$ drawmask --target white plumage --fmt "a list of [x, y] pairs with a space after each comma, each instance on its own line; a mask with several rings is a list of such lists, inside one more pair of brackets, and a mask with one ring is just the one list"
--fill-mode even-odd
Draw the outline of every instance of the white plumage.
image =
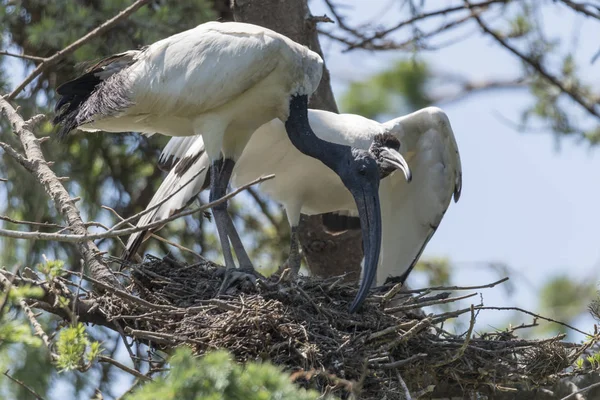
[[[158, 133], [171, 136], [202, 135], [210, 161], [214, 164], [210, 197], [215, 199], [224, 195], [233, 165], [242, 152], [252, 133], [260, 126], [273, 118], [288, 119], [294, 96], [301, 99], [315, 92], [321, 78], [323, 62], [319, 55], [276, 32], [250, 24], [209, 22], [159, 41], [141, 50], [132, 50], [106, 58], [90, 68], [87, 73], [57, 89], [61, 97], [56, 106], [58, 113], [54, 123], [62, 125], [59, 136], [64, 138], [71, 130], [120, 132], [133, 131], [149, 134]], [[234, 265], [227, 237], [237, 235], [223, 205], [215, 209], [215, 217], [227, 266], [231, 269]], [[240, 262], [244, 268], [252, 270], [252, 264], [244, 249], [236, 249]]]
[[[456, 202], [461, 194], [462, 172], [457, 145], [447, 116], [440, 108], [430, 107], [382, 124], [356, 115], [309, 110], [309, 121], [316, 135], [323, 140], [364, 149], [368, 149], [376, 135], [391, 134], [398, 138], [401, 144], [400, 151], [408, 163], [412, 172], [412, 182], [408, 183], [402, 173], [395, 173], [382, 179], [379, 188], [382, 217], [382, 243], [376, 282], [381, 285], [388, 276], [400, 276], [405, 279], [438, 226], [453, 196]], [[260, 190], [285, 206], [290, 225], [297, 226], [301, 213], [318, 214], [344, 210], [356, 216], [356, 206], [351, 195], [338, 176], [320, 162], [301, 153], [290, 143], [282, 121], [272, 120], [259, 128], [253, 135], [234, 169], [232, 183], [238, 187], [262, 175], [274, 173], [275, 178], [261, 184]], [[195, 159], [185, 170], [173, 168], [148, 206], [152, 207], [187, 182], [202, 169], [209, 166], [209, 161], [202, 149], [202, 137], [190, 138], [173, 138], [163, 152], [160, 159]], [[206, 173], [202, 173], [177, 195], [138, 221], [140, 225], [159, 220], [184, 207], [202, 188]], [[142, 234], [131, 237], [127, 247], [135, 248], [141, 242]]]
[[[122, 87], [114, 89], [126, 94], [127, 108], [117, 107], [109, 113], [94, 109], [92, 102], [87, 113], [81, 115], [77, 125], [80, 130], [117, 132], [132, 131], [150, 134], [159, 133], [172, 136], [187, 135], [203, 135], [208, 154], [214, 161], [222, 150], [225, 158], [237, 159], [251, 134], [261, 125], [274, 118], [286, 120], [289, 114], [289, 99], [292, 94], [310, 95], [317, 89], [322, 73], [322, 61], [319, 55], [283, 36], [268, 29], [249, 24], [209, 22], [159, 41], [140, 51], [131, 51], [121, 54], [128, 62], [117, 56], [98, 73], [110, 89], [111, 80]], [[106, 96], [106, 93], [94, 93], [92, 97]]]

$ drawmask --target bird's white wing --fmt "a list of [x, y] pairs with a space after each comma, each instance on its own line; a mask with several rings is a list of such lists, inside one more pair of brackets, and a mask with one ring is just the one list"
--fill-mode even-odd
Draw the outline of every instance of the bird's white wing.
[[[207, 23], [156, 42], [135, 54], [135, 62], [98, 82], [85, 96], [84, 101], [78, 102], [75, 123], [82, 130], [102, 130], [111, 131], [134, 130], [147, 133], [159, 132], [175, 136], [192, 134], [192, 129], [180, 120], [208, 112], [234, 99], [270, 75], [282, 60], [282, 51], [289, 50], [284, 44], [284, 37], [268, 30], [248, 24], [232, 24], [212, 22]], [[174, 120], [185, 127], [170, 128]], [[119, 58], [109, 57], [111, 65], [119, 62]], [[321, 79], [317, 70], [312, 80]], [[164, 121], [164, 127], [160, 122], [167, 116], [172, 119]]]
[[182, 137], [172, 137], [164, 148], [159, 157], [159, 167], [163, 170], [169, 171], [173, 167], [181, 160], [194, 144], [198, 145], [198, 140], [203, 144], [202, 138], [198, 139], [198, 136], [186, 136]]
[[[150, 209], [158, 204], [159, 206], [141, 217], [136, 226], [143, 226], [169, 217], [189, 205], [199, 193], [209, 185], [209, 171], [210, 161], [204, 150], [204, 144], [201, 136], [194, 136], [193, 142], [184, 155], [171, 170], [145, 209]], [[123, 258], [130, 259], [137, 251], [140, 245], [155, 231], [161, 228], [156, 228], [150, 231], [143, 231], [132, 234], [128, 240]]]
[[201, 25], [195, 28], [170, 37], [150, 45], [140, 57], [138, 62], [130, 68], [133, 82], [136, 106], [132, 107], [132, 112], [139, 111], [159, 115], [173, 114], [180, 115], [201, 113], [222, 105], [244, 92], [270, 74], [279, 62], [280, 41], [258, 29], [241, 29], [247, 25], [241, 24], [229, 29], [230, 25], [215, 22]]
[[419, 136], [414, 148], [404, 150], [415, 155], [408, 161], [414, 178], [409, 184], [399, 172], [381, 181], [380, 190], [383, 235], [380, 262], [377, 280], [378, 284], [383, 284], [389, 276], [399, 276], [404, 281], [418, 260], [425, 247], [435, 232], [443, 217], [453, 196], [458, 201], [462, 184], [462, 170], [457, 146], [448, 120], [445, 115], [434, 113], [431, 117], [431, 123], [426, 131]]

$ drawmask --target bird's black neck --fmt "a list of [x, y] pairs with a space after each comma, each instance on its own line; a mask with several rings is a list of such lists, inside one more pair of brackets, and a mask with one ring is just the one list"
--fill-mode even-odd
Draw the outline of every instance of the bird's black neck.
[[290, 101], [290, 113], [288, 118], [285, 123], [286, 130], [289, 138], [292, 143], [299, 151], [308, 156], [318, 159], [331, 169], [337, 172], [340, 167], [339, 162], [347, 156], [351, 154], [351, 147], [328, 142], [317, 137], [310, 126], [308, 118], [308, 95], [293, 95]]

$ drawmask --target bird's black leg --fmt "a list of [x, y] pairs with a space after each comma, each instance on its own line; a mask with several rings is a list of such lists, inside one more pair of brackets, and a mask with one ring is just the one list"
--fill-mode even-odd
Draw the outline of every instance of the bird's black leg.
[[[227, 233], [227, 202], [223, 202], [212, 209], [223, 253], [225, 264], [228, 269], [235, 269], [235, 264], [233, 258]], [[219, 159], [213, 162], [210, 170], [211, 178], [211, 183], [209, 199], [210, 202], [217, 200], [225, 195], [229, 179], [225, 166], [229, 160]]]
[[[244, 248], [240, 238], [230, 217], [227, 211], [227, 203], [226, 201], [212, 208], [218, 230], [222, 246], [227, 269], [226, 270], [224, 279], [219, 291], [221, 295], [232, 285], [238, 281], [247, 281], [253, 285], [258, 275], [255, 270]], [[214, 201], [224, 196], [235, 164], [234, 160], [228, 159], [216, 160], [213, 164], [217, 173], [211, 171], [211, 191], [210, 202]], [[241, 270], [237, 270], [234, 264], [229, 242], [230, 238], [240, 264]], [[213, 181], [216, 185], [212, 186]], [[227, 263], [229, 258], [230, 264]], [[213, 188], [217, 189], [213, 192]]]
[[231, 217], [227, 212], [227, 232], [233, 248], [240, 265], [240, 269], [248, 272], [252, 273], [256, 271], [243, 245], [243, 243], [235, 227]]
[[299, 250], [298, 226], [291, 226], [290, 245], [290, 251], [287, 262], [288, 268], [290, 268], [291, 278], [294, 279], [296, 278], [299, 272], [301, 265], [301, 258]]

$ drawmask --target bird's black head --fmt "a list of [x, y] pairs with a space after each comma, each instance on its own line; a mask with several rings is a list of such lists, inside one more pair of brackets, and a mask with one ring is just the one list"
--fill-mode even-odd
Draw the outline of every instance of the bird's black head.
[[404, 158], [399, 152], [401, 144], [399, 140], [391, 134], [377, 134], [370, 147], [369, 152], [372, 154], [376, 161], [379, 169], [380, 177], [382, 179], [399, 169], [403, 172], [407, 181], [410, 182], [412, 178], [412, 175], [408, 164]]
[[363, 239], [364, 259], [364, 271], [358, 292], [350, 308], [350, 312], [355, 312], [363, 303], [374, 281], [376, 275], [381, 243], [381, 215], [379, 197], [379, 191], [380, 173], [377, 161], [369, 151], [353, 148], [347, 148], [349, 151], [343, 152], [343, 156], [339, 153], [338, 164], [334, 169], [352, 195], [356, 203], [359, 216]]

